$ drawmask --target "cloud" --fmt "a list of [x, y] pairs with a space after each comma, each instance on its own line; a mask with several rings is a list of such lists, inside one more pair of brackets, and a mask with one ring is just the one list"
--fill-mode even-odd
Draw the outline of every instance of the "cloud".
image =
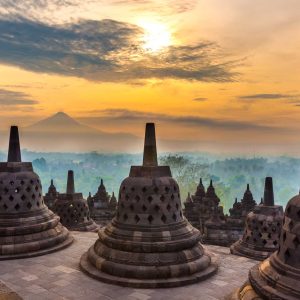
[[88, 121], [89, 123], [94, 122], [105, 122], [106, 120], [110, 122], [118, 122], [122, 123], [127, 122], [149, 122], [151, 121], [168, 123], [181, 124], [181, 126], [199, 126], [216, 129], [229, 130], [271, 130], [274, 128], [258, 124], [247, 122], [243, 122], [231, 120], [207, 118], [190, 115], [180, 116], [175, 116], [163, 114], [155, 113], [143, 112], [131, 110], [123, 109], [108, 109], [106, 110], [94, 110], [89, 113], [93, 114], [97, 114], [101, 116], [93, 117], [83, 117], [79, 119], [83, 121]]
[[192, 100], [198, 102], [203, 102], [208, 100], [208, 98], [202, 97], [197, 97]]
[[94, 81], [111, 82], [128, 82], [153, 78], [160, 79], [168, 78], [212, 82], [227, 82], [235, 80], [237, 75], [233, 70], [237, 62], [223, 59], [225, 55], [213, 42], [200, 42], [196, 45], [174, 46], [168, 47], [160, 55], [155, 55], [143, 50], [141, 38], [143, 32], [141, 28], [131, 24], [108, 19], [99, 21], [82, 20], [75, 23], [60, 25], [49, 25], [22, 18], [12, 20], [4, 19], [0, 20], [0, 63], [17, 66], [30, 71], [79, 77]]
[[253, 94], [251, 95], [246, 95], [237, 97], [240, 99], [249, 100], [278, 100], [294, 98], [295, 96], [296, 95], [282, 94]]
[[0, 89], [0, 106], [31, 106], [39, 103], [38, 102], [38, 101], [32, 99], [31, 100], [29, 95], [25, 93], [21, 92], [13, 91], [2, 89]]

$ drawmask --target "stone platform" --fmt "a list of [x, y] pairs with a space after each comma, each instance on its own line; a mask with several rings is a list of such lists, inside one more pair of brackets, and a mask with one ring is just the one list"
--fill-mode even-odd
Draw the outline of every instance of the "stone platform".
[[93, 279], [81, 272], [79, 268], [79, 261], [81, 256], [97, 239], [97, 234], [92, 232], [71, 232], [75, 239], [74, 243], [69, 247], [63, 250], [43, 256], [32, 258], [4, 261], [0, 261], [0, 280], [8, 287], [14, 291], [24, 299], [32, 300], [39, 299], [45, 300], [50, 299], [57, 300], [61, 299], [92, 300], [164, 300], [168, 298], [174, 300], [208, 300], [223, 299], [236, 288], [240, 287], [247, 279], [249, 269], [258, 262], [247, 258], [231, 255], [229, 248], [217, 246], [204, 245], [208, 250], [215, 253], [220, 261], [220, 266], [217, 274], [206, 280], [199, 283], [177, 288], [157, 289], [138, 289], [116, 286], [103, 283]]

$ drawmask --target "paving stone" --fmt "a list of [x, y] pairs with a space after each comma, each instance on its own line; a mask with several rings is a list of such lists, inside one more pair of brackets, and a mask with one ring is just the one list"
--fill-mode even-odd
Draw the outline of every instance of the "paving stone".
[[161, 289], [142, 289], [124, 288], [103, 283], [93, 279], [80, 272], [78, 266], [80, 257], [97, 238], [97, 234], [86, 232], [71, 232], [76, 240], [72, 246], [61, 251], [36, 258], [29, 258], [25, 260], [20, 260], [0, 261], [0, 280], [4, 281], [7, 286], [18, 293], [23, 299], [58, 300], [62, 299], [67, 300], [75, 299], [80, 300], [91, 300], [95, 299], [102, 300], [164, 300], [168, 299], [177, 300], [209, 300], [222, 299], [226, 295], [246, 281], [248, 274], [248, 268], [257, 264], [257, 261], [237, 257], [230, 254], [228, 248], [218, 247], [206, 245], [205, 247], [213, 253], [215, 249], [219, 249], [217, 255], [221, 263], [218, 273], [209, 279], [199, 283], [177, 288]]

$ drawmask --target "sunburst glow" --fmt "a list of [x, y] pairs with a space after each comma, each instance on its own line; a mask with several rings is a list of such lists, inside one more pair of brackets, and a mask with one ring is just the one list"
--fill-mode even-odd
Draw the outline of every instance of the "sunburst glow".
[[148, 51], [155, 52], [157, 52], [171, 45], [172, 40], [171, 35], [171, 33], [167, 26], [163, 24], [158, 22], [146, 21], [140, 21], [139, 24], [144, 30], [143, 42], [144, 42], [143, 48]]

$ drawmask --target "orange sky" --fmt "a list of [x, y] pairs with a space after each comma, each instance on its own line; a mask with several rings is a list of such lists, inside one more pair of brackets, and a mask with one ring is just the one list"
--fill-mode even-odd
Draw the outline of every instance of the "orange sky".
[[[64, 111], [84, 124], [110, 132], [127, 132], [142, 136], [144, 128], [142, 124], [146, 121], [154, 121], [160, 125], [160, 134], [162, 138], [186, 141], [198, 140], [209, 145], [206, 149], [222, 147], [226, 143], [226, 151], [258, 153], [265, 151], [300, 154], [300, 144], [298, 119], [300, 112], [299, 86], [300, 76], [300, 2], [296, 0], [241, 0], [163, 1], [148, 0], [142, 1], [85, 1], [71, 1], [74, 5], [60, 6], [57, 0], [47, 1], [40, 7], [18, 1], [12, 6], [11, 1], [2, 0], [0, 11], [0, 75], [0, 101], [1, 115], [0, 126], [5, 129], [13, 122], [25, 127], [58, 111]], [[21, 22], [21, 33], [13, 32], [10, 25]]]

